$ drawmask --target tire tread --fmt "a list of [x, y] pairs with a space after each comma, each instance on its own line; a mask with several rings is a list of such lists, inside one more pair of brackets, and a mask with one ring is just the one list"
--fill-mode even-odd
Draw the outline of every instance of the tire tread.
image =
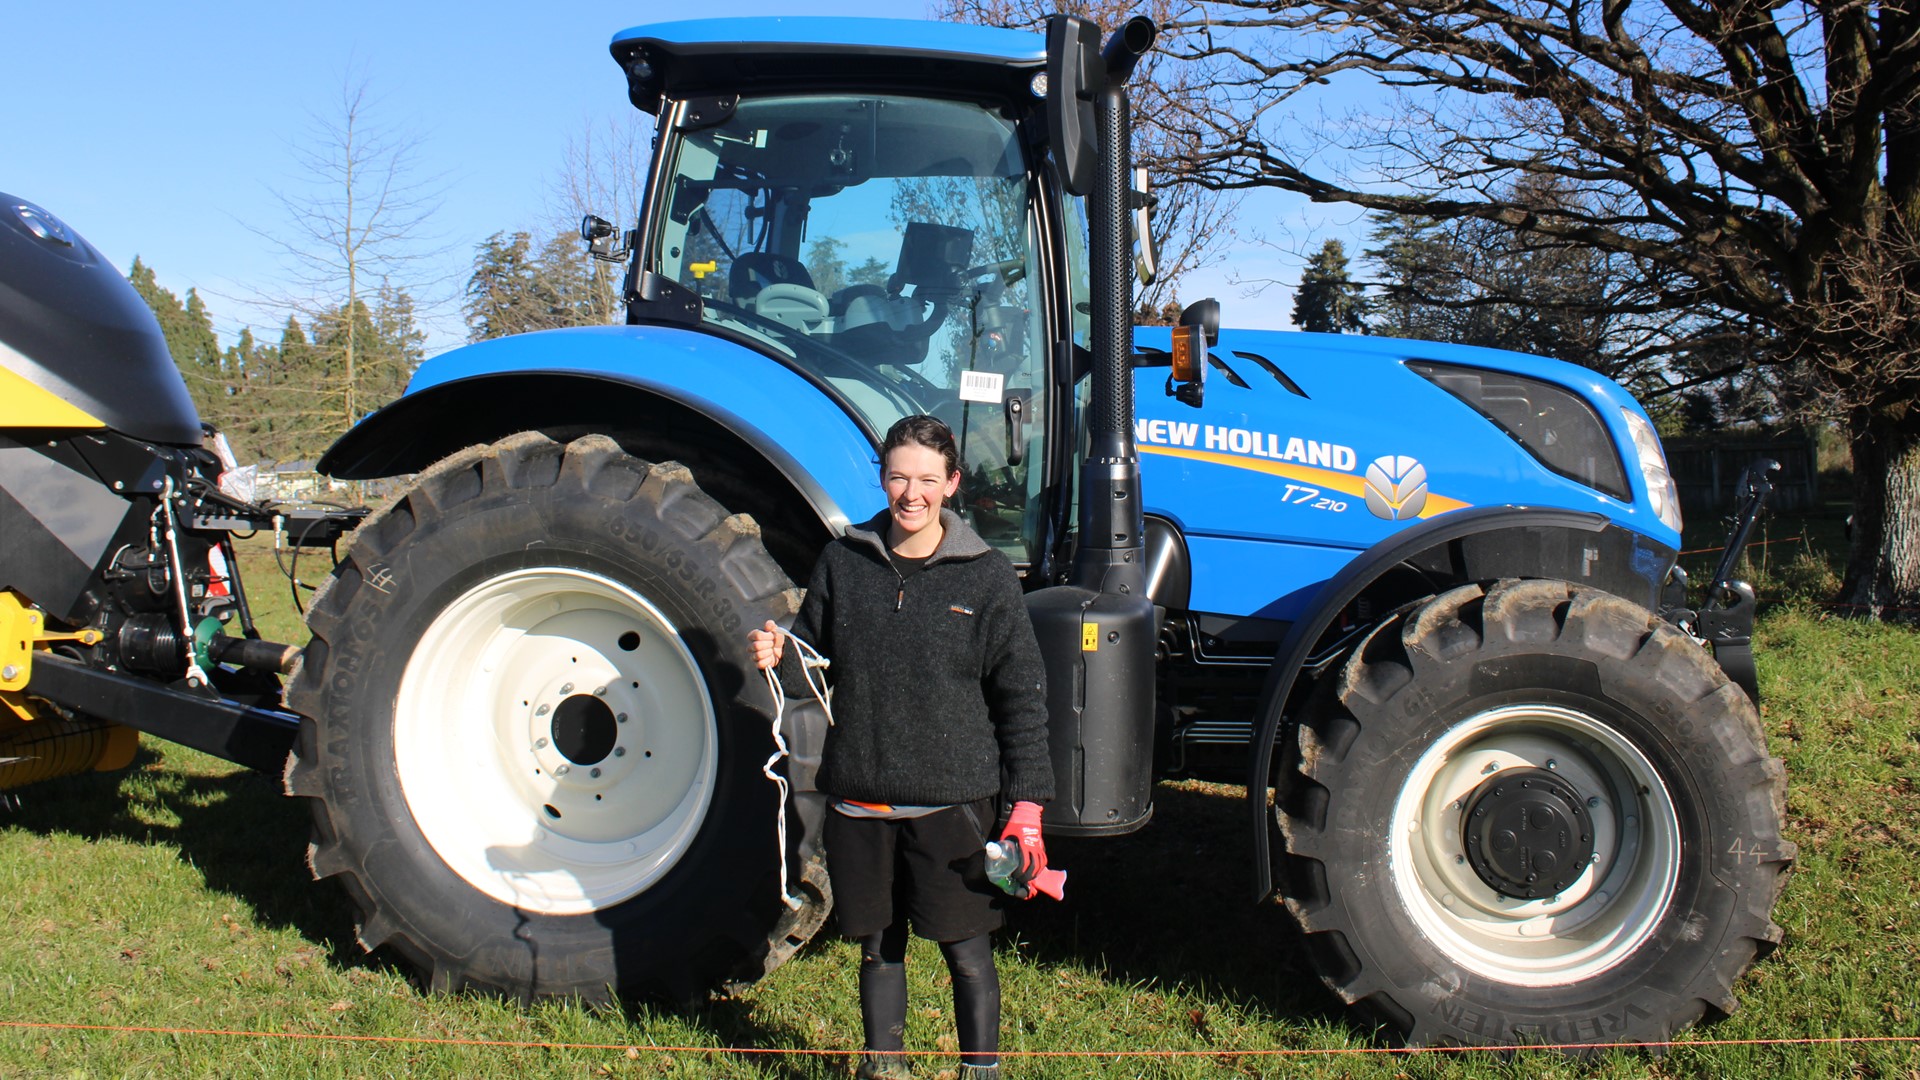
[[[1281, 791], [1275, 809], [1284, 843], [1282, 894], [1329, 989], [1412, 1045], [1486, 1040], [1407, 1010], [1393, 995], [1397, 989], [1368, 967], [1348, 937], [1369, 930], [1349, 922], [1332, 867], [1347, 857], [1341, 846], [1354, 842], [1330, 823], [1329, 806], [1369, 784], [1349, 750], [1387, 711], [1419, 704], [1396, 700], [1430, 666], [1472, 662], [1477, 652], [1545, 647], [1604, 655], [1637, 668], [1651, 667], [1663, 684], [1710, 713], [1734, 719], [1718, 733], [1719, 745], [1728, 749], [1729, 784], [1771, 812], [1769, 835], [1756, 839], [1769, 853], [1762, 866], [1773, 870], [1770, 886], [1745, 889], [1728, 927], [1727, 946], [1693, 973], [1673, 1012], [1620, 1038], [1659, 1040], [1703, 1017], [1732, 1012], [1734, 980], [1778, 943], [1782, 932], [1770, 917], [1796, 853], [1795, 846], [1779, 837], [1786, 774], [1779, 760], [1768, 755], [1756, 710], [1694, 642], [1629, 600], [1565, 582], [1541, 580], [1501, 580], [1488, 586], [1462, 585], [1383, 622], [1353, 647], [1348, 659], [1313, 689], [1291, 739], [1282, 743]], [[1376, 860], [1368, 860], [1374, 874], [1386, 872]]]
[[[338, 880], [361, 915], [356, 936], [365, 949], [392, 948], [414, 965], [431, 993], [477, 989], [521, 1000], [558, 994], [602, 1002], [611, 996], [607, 985], [502, 985], [475, 972], [475, 948], [441, 954], [415, 940], [401, 919], [381, 904], [363, 876], [367, 871], [337, 829], [326, 794], [331, 751], [320, 744], [320, 726], [313, 720], [325, 707], [330, 638], [345, 633], [368, 566], [378, 565], [412, 534], [462, 504], [502, 492], [561, 487], [561, 498], [578, 496], [639, 505], [673, 532], [710, 549], [739, 596], [778, 617], [797, 611], [799, 594], [763, 548], [759, 526], [747, 515], [730, 515], [700, 490], [691, 471], [677, 462], [645, 463], [627, 454], [611, 437], [591, 433], [563, 445], [537, 432], [522, 432], [492, 444], [461, 449], [417, 475], [407, 489], [369, 517], [347, 538], [346, 553], [334, 573], [315, 593], [308, 617], [315, 638], [288, 680], [287, 704], [304, 717], [282, 781], [288, 794], [309, 798], [314, 830], [307, 861], [315, 878]], [[798, 891], [809, 900], [799, 912], [784, 910], [764, 939], [736, 941], [716, 951], [758, 958], [753, 966], [729, 974], [730, 985], [743, 985], [791, 957], [825, 922], [831, 902], [823, 861], [804, 821], [790, 812], [789, 833]], [[747, 696], [765, 691], [755, 680], [744, 680], [731, 702], [715, 700], [716, 711], [768, 711]], [[708, 988], [679, 983], [662, 987], [667, 996], [689, 1000]]]

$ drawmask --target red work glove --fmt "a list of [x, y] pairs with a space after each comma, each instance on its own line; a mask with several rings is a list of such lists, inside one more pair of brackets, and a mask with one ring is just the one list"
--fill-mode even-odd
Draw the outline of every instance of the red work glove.
[[1065, 871], [1048, 869], [1041, 827], [1041, 806], [1029, 801], [1015, 803], [1000, 839], [1004, 847], [1017, 847], [1021, 862], [1019, 868], [1008, 879], [1023, 889], [1022, 898], [1031, 898], [1036, 890], [1056, 899], [1063, 898]]

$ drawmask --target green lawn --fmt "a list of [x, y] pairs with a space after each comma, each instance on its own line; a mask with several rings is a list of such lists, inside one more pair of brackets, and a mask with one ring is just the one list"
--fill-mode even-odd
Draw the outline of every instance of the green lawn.
[[[1920, 638], [1913, 630], [1831, 618], [1809, 605], [1773, 605], [1763, 615], [1758, 641], [1768, 734], [1790, 767], [1789, 836], [1800, 845], [1800, 863], [1776, 914], [1788, 940], [1740, 984], [1742, 1011], [1659, 1059], [1627, 1052], [1584, 1066], [1543, 1054], [1382, 1054], [1311, 976], [1281, 911], [1249, 904], [1245, 816], [1238, 788], [1196, 783], [1161, 784], [1155, 823], [1131, 838], [1052, 844], [1054, 861], [1071, 869], [1070, 903], [1026, 906], [999, 942], [1005, 997], [1004, 1045], [1011, 1051], [1201, 1051], [1181, 1058], [1010, 1058], [1010, 1077], [1803, 1077], [1920, 1077], [1920, 1043], [1730, 1046], [1712, 1040], [1920, 1036], [1920, 689]], [[743, 996], [685, 1014], [548, 1004], [526, 1009], [484, 998], [423, 996], [389, 957], [361, 954], [344, 897], [307, 881], [305, 811], [267, 779], [151, 739], [129, 772], [75, 777], [21, 790], [0, 817], [0, 884], [13, 912], [0, 936], [0, 982], [7, 1025], [58, 1024], [372, 1036], [421, 1042], [355, 1043], [250, 1036], [0, 1027], [0, 1075], [844, 1077], [859, 1039], [852, 946], [824, 938]], [[921, 1077], [953, 1077], [951, 1009], [937, 950], [915, 943], [908, 1046], [933, 1053], [916, 1066]], [[250, 553], [247, 566], [268, 634], [289, 633], [284, 586]], [[834, 1055], [781, 1057], [639, 1048], [652, 1046], [828, 1050]], [[616, 1050], [459, 1045], [460, 1040], [608, 1045]], [[1235, 1050], [1346, 1050], [1337, 1056], [1280, 1058], [1235, 1054]], [[302, 572], [317, 581], [325, 553]]]

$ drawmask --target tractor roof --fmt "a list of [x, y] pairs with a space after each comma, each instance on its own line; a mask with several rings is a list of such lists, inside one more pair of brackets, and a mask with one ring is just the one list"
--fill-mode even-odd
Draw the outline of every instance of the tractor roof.
[[970, 25], [908, 20], [828, 17], [781, 17], [693, 20], [635, 26], [614, 35], [610, 48], [615, 60], [627, 71], [634, 104], [653, 112], [661, 97], [821, 87], [881, 86], [922, 92], [963, 88], [994, 94], [1023, 91], [1035, 73], [1045, 69], [1045, 39], [1039, 34]]

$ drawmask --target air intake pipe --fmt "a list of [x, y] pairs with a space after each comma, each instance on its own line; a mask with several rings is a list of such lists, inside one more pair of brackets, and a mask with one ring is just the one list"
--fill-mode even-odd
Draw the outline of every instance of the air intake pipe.
[[1081, 467], [1079, 535], [1068, 584], [1029, 592], [1027, 600], [1048, 673], [1049, 751], [1057, 789], [1044, 818], [1049, 831], [1071, 835], [1117, 834], [1135, 830], [1151, 818], [1156, 619], [1146, 582], [1138, 461], [1132, 437], [1132, 268], [1129, 220], [1131, 181], [1129, 105], [1124, 84], [1158, 32], [1149, 18], [1134, 18], [1112, 36], [1096, 58], [1097, 30], [1087, 20], [1057, 15], [1049, 23], [1050, 138], [1057, 175], [1068, 192], [1088, 196], [1093, 363], [1088, 455]]
[[1082, 469], [1080, 533], [1072, 580], [1077, 584], [1102, 591], [1137, 592], [1144, 590], [1143, 527], [1137, 454], [1132, 439], [1133, 399], [1133, 272], [1130, 195], [1132, 178], [1130, 108], [1126, 85], [1139, 59], [1151, 48], [1158, 31], [1151, 19], [1137, 15], [1109, 37], [1101, 54], [1104, 79], [1094, 98], [1100, 157], [1088, 204], [1090, 227], [1090, 281], [1093, 303], [1091, 346], [1095, 363], [1089, 417], [1090, 450]]

